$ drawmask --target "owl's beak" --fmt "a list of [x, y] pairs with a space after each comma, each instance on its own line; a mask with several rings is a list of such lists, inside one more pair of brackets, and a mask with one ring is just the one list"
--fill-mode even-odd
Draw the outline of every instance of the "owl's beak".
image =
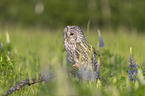
[[67, 41], [69, 41], [69, 37], [67, 37]]

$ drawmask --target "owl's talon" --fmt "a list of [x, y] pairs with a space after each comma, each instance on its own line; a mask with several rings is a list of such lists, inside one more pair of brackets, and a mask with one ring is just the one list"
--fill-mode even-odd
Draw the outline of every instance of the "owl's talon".
[[72, 66], [79, 67], [79, 64], [75, 64]]

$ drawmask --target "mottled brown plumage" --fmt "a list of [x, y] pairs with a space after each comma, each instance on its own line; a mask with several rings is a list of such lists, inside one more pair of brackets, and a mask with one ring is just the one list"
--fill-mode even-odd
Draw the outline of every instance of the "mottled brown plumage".
[[88, 78], [88, 74], [89, 76], [91, 71], [91, 77], [92, 79], [92, 74], [94, 75], [95, 72], [97, 68], [96, 53], [95, 49], [91, 47], [91, 46], [87, 41], [85, 38], [85, 37], [82, 31], [78, 26], [72, 25], [73, 26], [69, 26], [65, 27], [64, 31], [63, 32], [63, 40], [65, 48], [67, 52], [67, 64], [72, 64], [72, 66], [76, 66], [76, 64], [79, 68], [79, 72], [80, 70], [82, 74], [83, 72], [83, 75], [87, 75], [86, 77]]

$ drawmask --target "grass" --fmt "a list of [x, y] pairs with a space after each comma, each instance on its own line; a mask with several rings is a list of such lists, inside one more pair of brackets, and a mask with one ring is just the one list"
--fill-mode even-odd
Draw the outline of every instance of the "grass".
[[[128, 30], [121, 29], [116, 32], [109, 30], [101, 30], [102, 36], [104, 40], [105, 44], [105, 48], [102, 48], [103, 52], [103, 56], [101, 60], [104, 63], [101, 63], [101, 75], [108, 81], [108, 85], [99, 80], [93, 81], [79, 81], [78, 78], [72, 78], [61, 68], [66, 66], [66, 58], [65, 51], [63, 43], [63, 34], [62, 29], [54, 30], [34, 28], [35, 29], [9, 28], [0, 31], [0, 42], [4, 46], [5, 52], [0, 56], [4, 59], [0, 63], [0, 87], [0, 94], [6, 90], [11, 86], [19, 82], [24, 79], [29, 78], [34, 78], [44, 74], [48, 74], [50, 71], [57, 74], [56, 78], [47, 82], [38, 83], [31, 86], [26, 86], [16, 92], [12, 93], [12, 96], [41, 96], [39, 95], [46, 96], [89, 96], [87, 95], [94, 96], [113, 96], [140, 95], [144, 95], [145, 84], [144, 83], [144, 79], [140, 78], [143, 76], [144, 77], [143, 71], [145, 66], [144, 62], [145, 62], [144, 56], [145, 52], [144, 50], [145, 46], [145, 42], [144, 34], [139, 34], [134, 31], [129, 32]], [[133, 56], [136, 62], [138, 70], [138, 79], [135, 81], [128, 81], [128, 67], [129, 49], [131, 46], [133, 49]], [[85, 36], [89, 43], [96, 49], [98, 48], [98, 35], [96, 30], [91, 30], [87, 33], [84, 29]], [[6, 34], [7, 30], [9, 32], [10, 40], [10, 45], [6, 45]], [[8, 47], [12, 48], [11, 49], [11, 55], [7, 56]], [[111, 71], [114, 76], [110, 77]], [[8, 66], [13, 68], [7, 68]], [[10, 59], [9, 61], [8, 56]]]

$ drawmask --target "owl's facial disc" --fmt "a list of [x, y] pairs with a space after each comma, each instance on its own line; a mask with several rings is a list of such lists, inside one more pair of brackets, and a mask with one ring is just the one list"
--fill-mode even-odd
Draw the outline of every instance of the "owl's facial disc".
[[70, 30], [71, 31], [68, 31], [66, 35], [67, 35], [67, 42], [71, 42], [71, 43], [75, 42], [77, 38], [75, 33], [74, 32]]

